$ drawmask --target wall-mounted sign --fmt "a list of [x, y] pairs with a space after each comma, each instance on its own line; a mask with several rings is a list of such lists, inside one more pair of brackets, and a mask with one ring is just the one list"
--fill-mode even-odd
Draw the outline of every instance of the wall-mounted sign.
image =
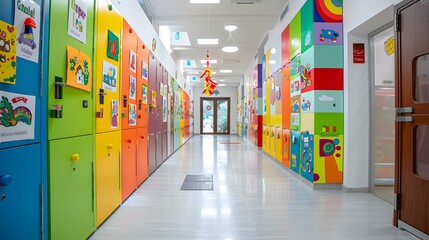
[[365, 62], [365, 51], [364, 44], [362, 43], [353, 43], [353, 63], [358, 64], [364, 64]]

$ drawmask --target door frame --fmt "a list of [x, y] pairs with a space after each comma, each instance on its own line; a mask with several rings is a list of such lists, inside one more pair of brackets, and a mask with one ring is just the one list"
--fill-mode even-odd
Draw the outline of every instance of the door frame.
[[[390, 21], [381, 27], [375, 30], [368, 34], [369, 56], [369, 61], [368, 59], [370, 69], [369, 74], [370, 88], [369, 109], [370, 107], [369, 119], [370, 117], [369, 126], [370, 131], [369, 150], [369, 160], [370, 158], [369, 165], [369, 189], [372, 194], [376, 196], [374, 192], [375, 188], [375, 150], [374, 128], [374, 120], [373, 107], [375, 96], [375, 89], [376, 89], [374, 81], [375, 77], [375, 64], [374, 57], [375, 59], [374, 49], [374, 45], [371, 39], [378, 34], [392, 27], [394, 28], [394, 22]], [[395, 31], [394, 36], [395, 38]], [[391, 204], [390, 202], [387, 203]]]
[[[211, 97], [208, 97], [204, 98], [200, 98], [200, 134], [207, 134], [226, 135], [230, 135], [231, 111], [230, 105], [231, 107], [231, 99], [228, 97], [223, 97], [217, 98]], [[213, 101], [214, 103], [214, 110], [213, 108], [214, 117], [213, 121], [214, 121], [213, 133], [204, 133], [203, 130], [203, 102], [205, 101]], [[228, 108], [227, 127], [227, 132], [225, 133], [218, 133], [217, 130], [217, 103], [219, 100], [224, 101], [226, 100], [228, 103]]]

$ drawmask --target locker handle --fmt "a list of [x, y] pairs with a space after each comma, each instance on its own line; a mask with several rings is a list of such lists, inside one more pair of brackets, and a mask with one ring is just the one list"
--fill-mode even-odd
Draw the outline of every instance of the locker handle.
[[108, 94], [104, 92], [104, 89], [99, 89], [99, 93], [98, 93], [100, 96], [99, 100], [99, 104], [103, 105], [104, 103], [104, 96], [105, 96]]
[[109, 144], [108, 143], [107, 148], [111, 150], [112, 148], [113, 150], [113, 144]]
[[138, 110], [142, 110], [142, 100], [139, 100], [138, 106]]
[[127, 141], [128, 143], [132, 143], [132, 139], [128, 139]]
[[144, 134], [143, 136], [142, 134], [141, 139], [145, 139]]
[[54, 86], [55, 87], [54, 94], [55, 95], [54, 98], [57, 99], [62, 99], [63, 97], [63, 87], [66, 86], [66, 83], [63, 82], [63, 78], [56, 76], [55, 75], [55, 79]]
[[126, 108], [127, 107], [127, 103], [128, 99], [126, 95], [124, 95], [123, 98], [123, 107]]
[[74, 154], [72, 154], [71, 159], [73, 162], [76, 162], [80, 160], [80, 155], [76, 153]]
[[10, 185], [12, 182], [12, 176], [10, 175], [3, 175], [1, 176], [0, 177], [0, 186], [1, 186], [5, 187]]

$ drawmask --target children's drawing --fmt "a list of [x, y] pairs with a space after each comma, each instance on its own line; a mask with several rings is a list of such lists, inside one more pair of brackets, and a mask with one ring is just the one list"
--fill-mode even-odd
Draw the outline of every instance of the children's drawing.
[[103, 60], [103, 80], [102, 78], [103, 83], [102, 88], [109, 91], [114, 92], [116, 92], [117, 80], [117, 66], [116, 66], [112, 64], [107, 61]]
[[142, 102], [143, 104], [147, 104], [147, 98], [148, 88], [146, 84], [142, 84]]
[[107, 56], [110, 58], [116, 60], [114, 61], [118, 61], [119, 53], [119, 39], [114, 33], [109, 30], [108, 31], [108, 43]]
[[156, 101], [157, 95], [156, 91], [152, 90], [152, 102], [151, 103], [152, 107], [156, 108]]
[[39, 47], [38, 45], [40, 37], [40, 5], [33, 1], [15, 1], [15, 16], [14, 23], [17, 29], [17, 34], [19, 34], [17, 41], [17, 56], [22, 58], [33, 62], [38, 63], [39, 57]]
[[82, 0], [69, 0], [69, 5], [68, 30], [68, 34], [78, 40], [84, 43], [86, 43], [86, 36], [87, 30], [86, 32], [87, 18], [87, 8], [84, 1]]
[[16, 38], [17, 30], [14, 26], [0, 20], [0, 82], [11, 84], [16, 84]]
[[92, 87], [91, 68], [91, 59], [86, 55], [71, 47], [72, 46], [67, 46], [67, 85], [90, 92]]
[[137, 121], [136, 106], [135, 104], [129, 104], [129, 112], [128, 117], [129, 115], [128, 124], [130, 126], [136, 126]]
[[129, 63], [129, 67], [132, 72], [136, 73], [136, 69], [137, 67], [136, 65], [137, 61], [137, 57], [135, 52], [130, 49], [130, 56]]
[[148, 64], [146, 62], [142, 61], [142, 77], [144, 80], [148, 80]]
[[130, 75], [129, 92], [129, 98], [135, 100], [136, 98], [136, 86], [137, 82], [136, 84], [136, 78]]
[[117, 100], [113, 100], [112, 98], [111, 113], [111, 128], [118, 128], [119, 120], [119, 101]]

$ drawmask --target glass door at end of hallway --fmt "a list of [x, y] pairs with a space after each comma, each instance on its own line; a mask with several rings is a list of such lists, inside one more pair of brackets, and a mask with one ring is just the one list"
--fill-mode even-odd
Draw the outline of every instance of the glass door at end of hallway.
[[201, 102], [200, 104], [201, 108], [200, 113], [201, 111], [201, 119], [200, 117], [201, 127], [200, 132], [203, 134], [230, 134], [230, 98], [201, 98]]

